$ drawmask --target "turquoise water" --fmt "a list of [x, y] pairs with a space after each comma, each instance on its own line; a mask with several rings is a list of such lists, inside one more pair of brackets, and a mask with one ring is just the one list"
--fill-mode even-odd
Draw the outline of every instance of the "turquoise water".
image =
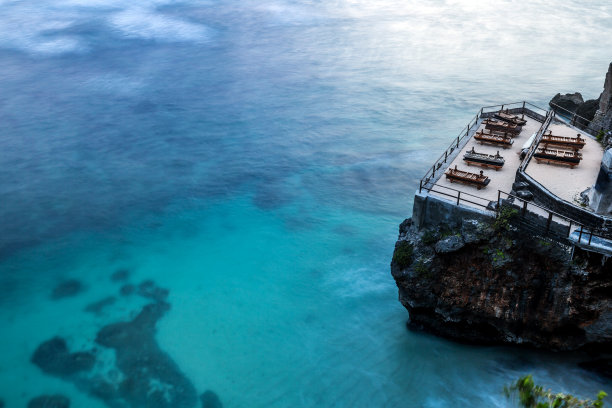
[[[527, 99], [543, 107], [554, 93], [580, 91], [588, 98], [598, 97], [609, 60], [612, 8], [605, 2], [516, 5], [512, 3], [362, 1], [304, 2], [262, 1], [174, 2], [167, 0], [133, 2], [61, 0], [37, 2], [0, 1], [0, 227], [0, 350], [0, 397], [8, 407], [23, 406], [36, 394], [61, 393], [70, 397], [74, 406], [109, 407], [70, 380], [45, 374], [29, 360], [40, 343], [59, 335], [73, 352], [97, 349], [94, 372], [112, 379], [114, 352], [95, 344], [96, 333], [107, 324], [131, 320], [150, 299], [119, 294], [122, 285], [150, 280], [169, 291], [170, 310], [157, 322], [156, 340], [199, 393], [213, 389], [226, 407], [404, 407], [507, 406], [500, 390], [514, 378], [529, 371], [548, 386], [589, 395], [612, 384], [576, 367], [576, 357], [507, 348], [465, 346], [404, 328], [408, 315], [401, 305], [388, 268], [399, 223], [411, 213], [412, 195], [423, 172], [482, 105]], [[84, 289], [72, 296], [52, 299], [53, 288], [70, 278], [80, 280]], [[84, 308], [110, 295], [115, 300], [95, 314]], [[128, 270], [125, 282], [110, 279], [117, 270]]]

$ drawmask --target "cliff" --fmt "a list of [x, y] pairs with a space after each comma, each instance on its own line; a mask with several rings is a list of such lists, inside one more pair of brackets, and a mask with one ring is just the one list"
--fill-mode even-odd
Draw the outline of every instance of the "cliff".
[[604, 89], [601, 94], [599, 100], [599, 107], [590, 125], [590, 128], [597, 132], [602, 128], [607, 131], [612, 130], [612, 64], [611, 62], [607, 73], [604, 85]]
[[573, 350], [589, 346], [604, 346], [612, 344], [612, 286], [610, 261], [583, 253], [571, 259], [567, 249], [553, 242], [526, 236], [501, 219], [490, 225], [476, 220], [462, 220], [459, 224], [419, 230], [410, 219], [402, 222], [391, 265], [391, 271], [399, 290], [399, 300], [408, 309], [410, 317], [409, 326], [421, 328], [452, 339], [485, 344], [504, 343], [529, 345], [557, 350]]
[[581, 128], [588, 128], [593, 134], [597, 134], [603, 129], [605, 137], [601, 142], [605, 145], [612, 145], [612, 134], [609, 133], [612, 131], [612, 62], [605, 77], [604, 88], [598, 99], [593, 99], [585, 101], [580, 93], [566, 94], [557, 93], [548, 104], [554, 109], [558, 109], [557, 106], [562, 107], [561, 114], [574, 113], [585, 120], [577, 118], [574, 124]]

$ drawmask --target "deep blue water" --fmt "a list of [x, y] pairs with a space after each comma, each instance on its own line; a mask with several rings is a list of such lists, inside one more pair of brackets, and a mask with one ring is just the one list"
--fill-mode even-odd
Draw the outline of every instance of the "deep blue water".
[[[103, 407], [103, 402], [65, 380], [42, 373], [29, 359], [39, 344], [57, 335], [65, 338], [71, 351], [99, 349], [95, 371], [116, 384], [122, 379], [112, 372], [113, 355], [93, 343], [97, 333], [104, 325], [133, 318], [148, 299], [118, 294], [122, 284], [151, 280], [169, 291], [170, 310], [158, 321], [156, 340], [199, 392], [215, 390], [226, 407], [406, 407], [505, 406], [502, 386], [527, 371], [552, 388], [590, 395], [612, 384], [576, 368], [573, 357], [495, 347], [469, 347], [404, 329], [408, 315], [400, 304], [388, 269], [399, 222], [411, 214], [412, 194], [425, 170], [482, 105], [528, 100], [543, 107], [555, 93], [581, 91], [586, 98], [598, 97], [611, 56], [612, 8], [607, 2], [542, 2], [394, 1], [168, 1], [60, 0], [31, 2], [0, 0], [0, 328], [0, 397], [8, 406], [24, 406], [35, 394], [64, 393], [78, 406]], [[69, 279], [79, 279], [84, 289], [73, 296], [52, 300], [54, 287]], [[96, 314], [84, 310], [88, 304], [112, 295], [115, 301]], [[126, 282], [116, 283], [109, 277], [120, 268], [130, 272]]]

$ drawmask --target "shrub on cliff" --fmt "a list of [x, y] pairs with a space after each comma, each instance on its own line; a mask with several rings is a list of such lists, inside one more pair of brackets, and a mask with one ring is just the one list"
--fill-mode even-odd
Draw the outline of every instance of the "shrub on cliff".
[[392, 260], [400, 269], [404, 269], [411, 265], [413, 256], [414, 248], [409, 242], [405, 241], [400, 241], [396, 245]]
[[604, 392], [600, 390], [596, 400], [580, 399], [568, 394], [558, 393], [553, 393], [549, 390], [544, 390], [542, 386], [535, 384], [531, 375], [527, 375], [518, 379], [517, 381], [509, 386], [504, 388], [504, 393], [508, 399], [518, 396], [519, 407], [528, 408], [602, 408], [604, 405], [603, 399], [608, 395]]

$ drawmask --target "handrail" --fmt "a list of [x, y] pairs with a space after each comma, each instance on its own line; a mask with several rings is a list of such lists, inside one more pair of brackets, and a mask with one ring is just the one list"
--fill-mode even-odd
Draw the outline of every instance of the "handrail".
[[[593, 228], [587, 226], [581, 222], [551, 210], [545, 207], [523, 199], [515, 195], [498, 190], [498, 199], [496, 209], [498, 217], [499, 215], [502, 204], [501, 195], [503, 194], [510, 198], [516, 199], [522, 201], [522, 209], [523, 217], [529, 205], [536, 207], [545, 212], [548, 216], [547, 226], [545, 233], [549, 231], [553, 215], [569, 223], [568, 228], [567, 238], [569, 238], [572, 232], [572, 226], [576, 226], [574, 230], [580, 229], [579, 238], [578, 242], [581, 243], [582, 235], [588, 233], [589, 237], [588, 243], [590, 246], [593, 237], [597, 237], [609, 240], [612, 236], [611, 233], [605, 234], [607, 233], [600, 228]], [[539, 215], [530, 211], [529, 212], [537, 216]], [[538, 227], [535, 224], [534, 227]]]
[[[593, 136], [595, 136], [592, 132], [588, 130], [588, 127], [592, 121], [567, 109], [552, 102], [548, 103], [553, 109], [553, 111], [560, 110], [566, 112], [572, 118], [569, 120], [569, 124], [576, 127], [576, 123], [577, 117], [582, 120], [586, 122], [580, 125], [585, 127], [584, 129], [580, 129]], [[559, 116], [564, 119], [564, 115]]]
[[[429, 192], [432, 192], [446, 196], [451, 197], [456, 201], [458, 206], [462, 202], [466, 202], [482, 207], [486, 209], [490, 209], [489, 204], [491, 200], [472, 194], [461, 191], [450, 187], [435, 184], [430, 187], [422, 187]], [[480, 200], [486, 201], [486, 204], [480, 203], [466, 199], [462, 196], [466, 196]], [[446, 192], [434, 189], [437, 187], [445, 189], [450, 190], [457, 194], [450, 194]]]
[[[479, 112], [475, 116], [462, 130], [449, 146], [427, 171], [420, 181], [419, 186], [419, 192], [430, 183], [431, 180], [435, 181], [437, 171], [442, 167], [442, 163], [446, 163], [450, 155], [454, 153], [464, 139], [464, 138], [468, 136], [473, 126], [477, 125], [479, 120], [484, 113], [489, 113], [504, 109], [506, 107], [513, 105], [520, 105], [524, 112], [527, 104], [538, 109], [543, 109], [523, 100], [522, 102], [515, 102], [508, 104], [494, 105], [481, 108]], [[495, 110], [488, 112], [484, 112], [484, 109], [488, 109], [491, 108], [496, 108]]]
[[552, 120], [553, 116], [552, 112], [547, 112], [546, 118], [536, 133], [536, 137], [529, 148], [524, 159], [520, 165], [518, 169], [522, 172], [524, 172], [532, 157], [544, 133], [550, 124]]
[[[427, 171], [420, 181], [419, 192], [421, 192], [423, 187], [427, 185], [431, 179], [435, 178], [435, 174], [437, 170], [439, 170], [442, 164], [447, 162], [449, 156], [458, 148], [461, 143], [468, 135], [473, 126], [477, 125], [479, 118], [478, 113], [462, 130], [447, 149], [445, 149], [444, 153], [435, 161], [433, 166], [429, 169]], [[429, 175], [431, 171], [431, 177]]]

